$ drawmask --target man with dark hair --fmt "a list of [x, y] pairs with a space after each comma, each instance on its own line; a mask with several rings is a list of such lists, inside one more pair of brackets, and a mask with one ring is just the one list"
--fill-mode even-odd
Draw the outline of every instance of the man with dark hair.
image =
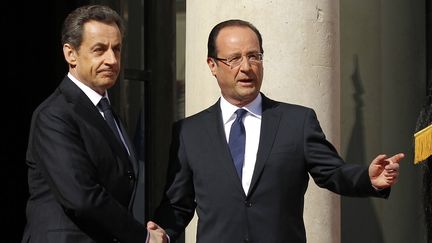
[[379, 155], [371, 162], [369, 167], [355, 164], [347, 164], [341, 159], [333, 145], [327, 140], [312, 109], [297, 105], [284, 103], [268, 99], [260, 90], [263, 78], [263, 52], [261, 34], [252, 24], [241, 20], [228, 20], [215, 26], [209, 35], [207, 63], [211, 72], [215, 76], [221, 91], [221, 97], [214, 105], [199, 113], [178, 122], [174, 125], [167, 184], [165, 195], [156, 214], [156, 222], [164, 228], [172, 240], [176, 239], [188, 224], [196, 211], [198, 216], [197, 243], [243, 242], [268, 243], [306, 243], [306, 237], [303, 219], [304, 196], [310, 175], [317, 185], [342, 195], [351, 196], [371, 196], [387, 198], [391, 187], [397, 181], [399, 173], [399, 162], [405, 155], [401, 153], [390, 157]]
[[130, 141], [121, 122], [111, 109], [107, 90], [115, 84], [120, 71], [122, 42], [124, 30], [121, 17], [113, 10], [105, 6], [92, 5], [78, 8], [69, 14], [64, 22], [62, 33], [63, 54], [69, 67], [69, 72], [57, 88], [33, 113], [26, 157], [30, 195], [27, 204], [27, 223], [22, 242], [41, 243], [95, 243], [118, 242], [138, 243], [151, 242], [166, 242], [164, 231], [153, 222], [149, 222], [146, 227], [134, 218], [131, 211], [138, 178], [137, 164]]

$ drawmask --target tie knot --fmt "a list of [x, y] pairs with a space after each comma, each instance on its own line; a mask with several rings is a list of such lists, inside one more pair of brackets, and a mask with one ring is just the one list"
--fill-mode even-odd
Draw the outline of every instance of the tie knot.
[[111, 107], [107, 98], [103, 97], [105, 98], [102, 98], [99, 102], [97, 106], [103, 111], [103, 112], [108, 110], [112, 108]]
[[235, 112], [237, 116], [236, 115], [236, 120], [241, 120], [247, 112], [247, 110], [243, 109], [239, 109], [235, 111]]

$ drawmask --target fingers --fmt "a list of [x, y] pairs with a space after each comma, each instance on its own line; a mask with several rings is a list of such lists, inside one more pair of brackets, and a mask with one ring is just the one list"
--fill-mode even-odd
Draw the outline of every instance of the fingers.
[[404, 153], [399, 153], [389, 158], [384, 154], [381, 154], [376, 157], [372, 162], [371, 164], [372, 166], [376, 165], [381, 166], [387, 166], [393, 164], [399, 164], [400, 161], [405, 157]]
[[385, 171], [391, 172], [389, 171], [395, 171], [399, 170], [400, 165], [399, 165], [398, 161], [397, 163], [395, 162], [390, 162], [390, 160], [386, 166], [385, 164]]
[[404, 157], [404, 154], [398, 154], [389, 158], [385, 160], [389, 162], [388, 163], [385, 167], [383, 175], [387, 184], [392, 185], [396, 183], [398, 179], [399, 174], [399, 170], [400, 166], [399, 164], [400, 160]]
[[158, 225], [152, 221], [149, 221], [147, 224], [147, 229], [149, 233], [150, 237], [150, 239], [149, 243], [157, 242], [161, 242], [163, 243], [167, 242], [167, 236], [165, 231]]
[[372, 162], [372, 164], [381, 164], [387, 157], [387, 155], [383, 154], [381, 154], [377, 156]]
[[398, 180], [399, 174], [399, 169], [400, 167], [399, 162], [406, 156], [402, 153], [399, 153], [388, 158], [385, 154], [378, 155], [372, 162], [369, 167], [369, 175], [371, 179], [372, 184], [375, 188], [379, 188], [381, 189], [389, 187], [395, 184]]
[[397, 179], [397, 178], [399, 174], [399, 168], [391, 169], [390, 168], [388, 169], [386, 168], [384, 172], [384, 177], [388, 180], [390, 180]]
[[391, 164], [394, 163], [398, 163], [405, 157], [404, 153], [401, 153], [397, 154], [387, 159]]
[[158, 230], [150, 230], [149, 232], [150, 236], [150, 240], [149, 243], [157, 242], [161, 242], [162, 243], [167, 242], [167, 239], [165, 233]]
[[148, 221], [147, 224], [147, 229], [150, 230], [155, 230], [161, 227], [159, 226], [155, 223], [152, 221]]
[[398, 178], [398, 174], [394, 174], [396, 175], [386, 175], [384, 176], [385, 182], [388, 186], [391, 186], [395, 184], [396, 182], [397, 184]]
[[396, 182], [399, 175], [399, 170], [400, 166], [399, 163], [405, 156], [403, 153], [399, 153], [385, 160], [389, 163], [385, 166], [384, 173], [384, 175], [386, 179], [390, 184], [394, 184]]

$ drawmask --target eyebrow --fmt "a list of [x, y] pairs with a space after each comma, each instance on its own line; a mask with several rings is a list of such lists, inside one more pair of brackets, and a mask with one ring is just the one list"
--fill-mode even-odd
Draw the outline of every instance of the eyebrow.
[[[92, 49], [96, 47], [107, 47], [110, 45], [102, 42], [98, 42], [94, 44], [91, 46], [91, 50]], [[112, 45], [112, 48], [117, 48], [122, 47], [122, 43], [118, 43], [114, 45]]]
[[[235, 57], [243, 55], [243, 54], [239, 52], [235, 52], [232, 54], [227, 55], [227, 57]], [[244, 54], [244, 55], [248, 55], [253, 54], [261, 53], [261, 51], [253, 50], [255, 51], [249, 51]]]

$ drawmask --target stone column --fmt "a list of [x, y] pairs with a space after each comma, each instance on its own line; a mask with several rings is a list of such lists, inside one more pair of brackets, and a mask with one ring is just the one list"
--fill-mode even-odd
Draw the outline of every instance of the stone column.
[[[274, 99], [286, 102], [299, 104], [311, 107], [316, 111], [322, 127], [328, 138], [338, 149], [340, 145], [340, 103], [339, 32], [339, 0], [313, 0], [309, 1], [287, 0], [240, 0], [236, 1], [228, 0], [188, 0], [186, 12], [186, 86], [185, 94], [186, 116], [194, 114], [214, 103], [220, 95], [219, 88], [206, 63], [206, 47], [208, 35], [212, 27], [222, 21], [236, 18], [250, 21], [259, 29], [263, 37], [264, 59], [264, 78], [262, 88], [263, 93]], [[304, 216], [308, 242], [333, 243], [340, 243], [340, 197], [326, 190], [318, 188], [311, 179], [308, 191], [306, 195]], [[186, 243], [195, 243], [196, 229], [196, 218], [186, 229]]]

